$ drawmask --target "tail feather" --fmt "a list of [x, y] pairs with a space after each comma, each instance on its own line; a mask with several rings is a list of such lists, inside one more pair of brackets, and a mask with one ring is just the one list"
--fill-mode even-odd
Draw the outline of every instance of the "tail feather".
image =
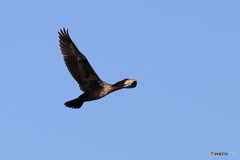
[[73, 109], [78, 109], [83, 105], [84, 101], [78, 98], [71, 100], [64, 103], [65, 106]]

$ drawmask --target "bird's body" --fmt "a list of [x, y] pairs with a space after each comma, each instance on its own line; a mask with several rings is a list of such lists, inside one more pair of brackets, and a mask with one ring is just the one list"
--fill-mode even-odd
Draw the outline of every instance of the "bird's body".
[[93, 87], [83, 93], [82, 96], [83, 96], [87, 99], [84, 101], [90, 101], [99, 99], [114, 91], [114, 88], [109, 84], [103, 81], [101, 83], [100, 81], [100, 86]]
[[125, 79], [116, 83], [113, 85], [111, 85], [101, 80], [94, 70], [93, 69], [87, 59], [77, 48], [71, 39], [68, 33], [68, 30], [62, 29], [64, 30], [60, 30], [59, 35], [60, 48], [62, 53], [63, 54], [65, 63], [69, 71], [73, 77], [78, 83], [80, 87], [80, 88], [84, 93], [77, 98], [72, 100], [65, 103], [66, 106], [72, 108], [80, 108], [84, 102], [100, 99], [110, 93], [123, 88], [132, 88], [136, 87], [137, 83], [138, 82], [134, 79]]

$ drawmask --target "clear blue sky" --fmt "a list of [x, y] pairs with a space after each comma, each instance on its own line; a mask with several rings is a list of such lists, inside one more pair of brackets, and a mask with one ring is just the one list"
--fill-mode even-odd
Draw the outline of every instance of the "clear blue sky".
[[[69, 0], [59, 1], [44, 0], [38, 1], [24, 1], [2, 0], [0, 4], [1, 26], [1, 50], [0, 59], [1, 77], [0, 82], [1, 86], [0, 139], [0, 159], [7, 160], [77, 160], [157, 160], [188, 159], [200, 160], [213, 159], [210, 155], [210, 151], [221, 152], [236, 152], [240, 154], [240, 21], [240, 0], [207, 0], [163, 1], [159, 0], [141, 1], [131, 1], [127, 0], [115, 1], [106, 0], [90, 1]], [[114, 83], [125, 78], [138, 78], [138, 84], [136, 88], [117, 91], [99, 100], [85, 103], [78, 111], [64, 107], [63, 103], [74, 98], [81, 94], [77, 84], [67, 70], [60, 52], [57, 32], [63, 27], [68, 28], [72, 39], [78, 47], [85, 55], [99, 76], [108, 83]], [[235, 157], [227, 157], [223, 158], [239, 159], [240, 155]]]

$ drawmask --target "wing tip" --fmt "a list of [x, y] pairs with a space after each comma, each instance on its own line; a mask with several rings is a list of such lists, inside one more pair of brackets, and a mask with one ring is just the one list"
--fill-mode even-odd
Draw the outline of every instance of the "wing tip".
[[67, 28], [66, 30], [64, 26], [62, 30], [61, 28], [59, 32], [58, 31], [59, 36], [65, 36], [65, 35], [69, 36], [69, 33]]

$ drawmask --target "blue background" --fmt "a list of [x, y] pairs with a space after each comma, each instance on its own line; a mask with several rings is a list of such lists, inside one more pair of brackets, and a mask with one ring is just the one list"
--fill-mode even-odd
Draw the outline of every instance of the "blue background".
[[[1, 36], [0, 40], [1, 48], [0, 59], [1, 77], [0, 81], [1, 87], [0, 138], [0, 159], [9, 160], [24, 160], [28, 159], [41, 160], [64, 160], [69, 159], [100, 160], [128, 160], [190, 159], [199, 160], [210, 159], [210, 152], [235, 152], [240, 153], [240, 115], [240, 54], [240, 0], [205, 0], [163, 1], [159, 0], [141, 1], [131, 1], [125, 0], [117, 1], [103, 0], [89, 1], [69, 0], [55, 1], [51, 0], [33, 1], [21, 0], [23, 1], [3, 0], [0, 2], [1, 30]], [[80, 50], [87, 58], [100, 77], [105, 81], [112, 84], [125, 78], [138, 78], [138, 84], [136, 88], [117, 91], [99, 100], [85, 103], [78, 111], [64, 107], [63, 103], [77, 97], [82, 93], [79, 89], [77, 84], [67, 70], [60, 52], [57, 32], [64, 27], [68, 28], [71, 37]], [[231, 156], [232, 160], [240, 157]]]

